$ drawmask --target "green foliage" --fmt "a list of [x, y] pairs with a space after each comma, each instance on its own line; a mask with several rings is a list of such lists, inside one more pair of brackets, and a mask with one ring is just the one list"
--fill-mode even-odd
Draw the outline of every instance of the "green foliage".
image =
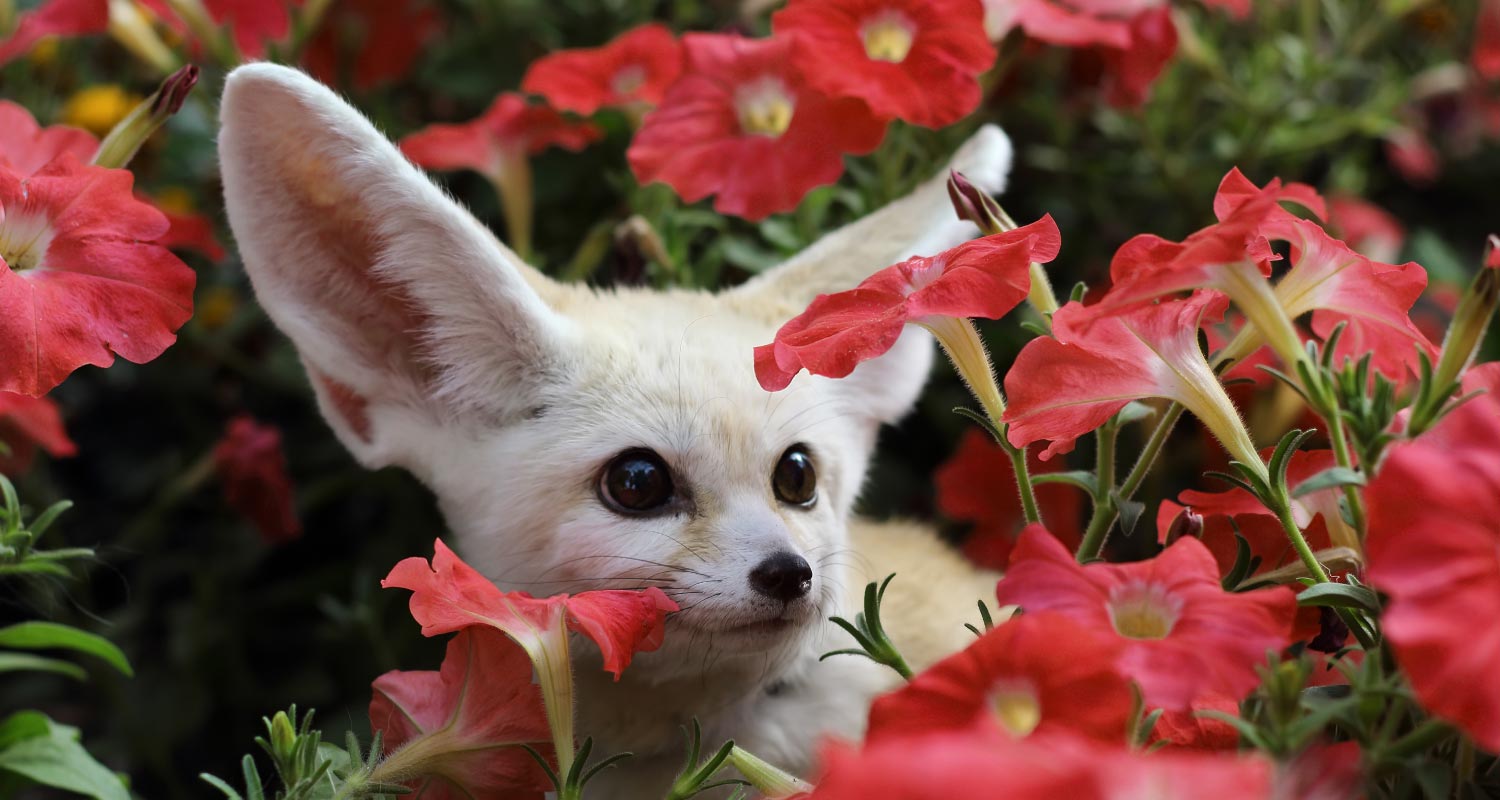
[[358, 800], [362, 798], [389, 798], [409, 793], [405, 786], [381, 783], [374, 778], [381, 760], [382, 748], [380, 733], [376, 733], [368, 752], [363, 751], [354, 733], [348, 733], [343, 749], [322, 741], [322, 732], [312, 728], [314, 712], [310, 710], [298, 721], [297, 709], [294, 704], [290, 709], [263, 720], [268, 735], [254, 739], [256, 744], [270, 756], [280, 787], [268, 793], [257, 769], [254, 757], [248, 754], [241, 759], [241, 770], [244, 787], [243, 793], [221, 778], [205, 773], [199, 778], [217, 789], [229, 800]]
[[[887, 588], [895, 576], [894, 572], [879, 583], [871, 582], [865, 588], [863, 610], [853, 622], [838, 616], [831, 617], [831, 621], [846, 631], [859, 645], [859, 649], [840, 649], [821, 655], [820, 661], [836, 655], [853, 655], [866, 657], [875, 662], [890, 667], [904, 678], [910, 679], [913, 673], [883, 627], [880, 608]], [[987, 610], [981, 607], [987, 627], [990, 623]]]
[[80, 734], [76, 728], [58, 724], [39, 711], [21, 711], [13, 714], [0, 724], [0, 772], [6, 776], [0, 783], [0, 796], [10, 797], [20, 788], [27, 785], [41, 785], [101, 800], [129, 800], [130, 794], [122, 778], [98, 762], [79, 742]]

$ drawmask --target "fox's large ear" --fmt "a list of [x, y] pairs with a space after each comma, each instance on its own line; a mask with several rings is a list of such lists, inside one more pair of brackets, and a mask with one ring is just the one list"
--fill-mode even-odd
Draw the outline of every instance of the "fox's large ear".
[[563, 371], [559, 345], [572, 334], [568, 321], [551, 311], [542, 297], [556, 288], [509, 251], [481, 224], [434, 185], [359, 113], [328, 89], [297, 70], [264, 64], [240, 67], [228, 77], [222, 103], [219, 148], [229, 221], [261, 304], [298, 349], [326, 417], [344, 443], [365, 465], [409, 464], [433, 423], [474, 420], [503, 423], [535, 406], [545, 381]]
[[[823, 237], [791, 259], [730, 292], [737, 307], [780, 324], [801, 313], [817, 295], [850, 289], [876, 271], [914, 255], [932, 255], [978, 235], [977, 227], [958, 218], [946, 190], [949, 169], [961, 172], [976, 186], [992, 194], [1002, 193], [1012, 163], [1012, 146], [1002, 129], [988, 124], [977, 131], [955, 154], [947, 167], [905, 197]], [[894, 421], [910, 409], [925, 382], [933, 354], [929, 335], [910, 325], [896, 346], [889, 354], [861, 365], [844, 383], [858, 397], [855, 405], [882, 421]]]

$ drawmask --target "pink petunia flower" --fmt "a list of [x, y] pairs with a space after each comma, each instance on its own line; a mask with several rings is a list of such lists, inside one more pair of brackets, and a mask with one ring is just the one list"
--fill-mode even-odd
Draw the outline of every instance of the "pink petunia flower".
[[[972, 427], [965, 432], [955, 453], [934, 475], [938, 509], [946, 518], [975, 524], [961, 547], [966, 556], [980, 566], [1002, 571], [1007, 565], [1016, 537], [1026, 524], [1009, 455], [985, 432]], [[1082, 537], [1081, 496], [1076, 487], [1061, 482], [1036, 483], [1034, 490], [1042, 516], [1050, 529], [1069, 548], [1076, 548]], [[1028, 469], [1033, 476], [1063, 470], [1062, 458], [1042, 462], [1034, 452], [1028, 452]]]
[[1369, 526], [1366, 542], [1368, 580], [1391, 597], [1382, 617], [1383, 631], [1423, 707], [1457, 725], [1484, 750], [1500, 753], [1500, 682], [1494, 681], [1494, 665], [1500, 662], [1500, 627], [1489, 622], [1500, 617], [1500, 452], [1500, 400], [1484, 394], [1463, 404], [1422, 437], [1392, 447], [1366, 490]]
[[233, 419], [213, 451], [214, 466], [222, 482], [226, 504], [251, 521], [266, 542], [274, 545], [293, 540], [301, 535], [302, 527], [296, 513], [295, 502], [280, 431], [273, 426], [262, 424], [245, 414]]
[[[837, 379], [849, 375], [859, 363], [882, 355], [894, 346], [906, 324], [918, 324], [933, 330], [958, 362], [963, 353], [945, 334], [946, 321], [978, 317], [998, 319], [1028, 297], [1031, 262], [1050, 262], [1060, 248], [1060, 235], [1050, 215], [1014, 230], [972, 240], [935, 256], [915, 257], [877, 272], [851, 290], [817, 297], [804, 312], [782, 326], [772, 343], [755, 348], [755, 371], [762, 387], [771, 392], [785, 388], [800, 370]], [[970, 359], [972, 370], [990, 370], [982, 349]]]
[[1181, 403], [1209, 429], [1234, 458], [1252, 467], [1263, 463], [1234, 406], [1197, 343], [1201, 325], [1223, 317], [1228, 298], [1216, 292], [1198, 291], [1188, 298], [1115, 313], [1071, 302], [1054, 313], [1052, 337], [1038, 337], [1025, 345], [1004, 380], [1010, 404], [1004, 416], [1011, 445], [1021, 447], [1040, 440], [1051, 440], [1041, 458], [1071, 451], [1076, 438], [1099, 427], [1133, 399], [1164, 398]]
[[902, 119], [916, 125], [939, 128], [961, 120], [978, 106], [982, 94], [978, 76], [992, 65], [996, 54], [983, 29], [984, 12], [980, 0], [794, 0], [772, 17], [775, 35], [800, 37], [805, 45], [794, 50], [795, 64], [811, 86], [829, 96], [857, 98], [866, 102], [877, 116]]
[[1331, 195], [1328, 201], [1328, 222], [1341, 239], [1357, 251], [1375, 261], [1388, 262], [1398, 256], [1405, 241], [1405, 228], [1393, 215], [1374, 203], [1353, 195]]
[[89, 131], [65, 125], [56, 125], [42, 128], [26, 108], [7, 100], [0, 100], [0, 166], [23, 176], [32, 175], [53, 160], [67, 152], [83, 163], [91, 160], [98, 148], [98, 141]]
[[867, 741], [873, 742], [934, 732], [970, 730], [979, 726], [995, 726], [1014, 738], [1069, 733], [1111, 743], [1125, 742], [1132, 719], [1134, 697], [1128, 681], [1115, 672], [1113, 663], [1121, 646], [1115, 636], [1105, 637], [1064, 615], [1050, 610], [1021, 615], [995, 627], [965, 649], [941, 661], [916, 676], [905, 686], [876, 700], [871, 707]]
[[132, 197], [130, 172], [83, 165], [66, 153], [29, 177], [0, 167], [0, 348], [19, 356], [0, 363], [0, 389], [39, 397], [84, 363], [108, 367], [117, 355], [139, 364], [152, 360], [176, 340], [174, 333], [191, 315], [195, 273], [156, 241], [170, 226], [161, 213]]
[[18, 475], [28, 468], [39, 448], [54, 457], [69, 457], [76, 454], [77, 447], [67, 434], [58, 406], [52, 399], [0, 391], [0, 445], [4, 445], [6, 451], [0, 451], [0, 475]]
[[650, 23], [626, 31], [601, 47], [565, 50], [542, 57], [529, 66], [522, 82], [522, 91], [541, 95], [555, 108], [587, 115], [606, 107], [653, 107], [661, 102], [668, 88], [676, 81], [683, 69], [683, 51], [671, 30], [662, 24]]
[[532, 679], [532, 666], [524, 651], [502, 633], [482, 627], [465, 628], [449, 641], [440, 671], [390, 671], [373, 681], [369, 714], [372, 730], [382, 733], [388, 769], [393, 762], [414, 776], [406, 782], [422, 799], [439, 800], [480, 797], [530, 798], [540, 800], [552, 787], [549, 779], [523, 747], [550, 755], [551, 738], [542, 697]]
[[[1227, 521], [1233, 518], [1250, 543], [1253, 554], [1262, 557], [1261, 569], [1272, 569], [1298, 559], [1273, 513], [1244, 488], [1235, 487], [1222, 492], [1184, 491], [1177, 497], [1180, 502], [1205, 518], [1222, 520], [1224, 523], [1205, 528], [1204, 541], [1216, 555], [1227, 554], [1232, 565], [1235, 543]], [[1310, 531], [1316, 518], [1321, 520], [1322, 546], [1336, 545], [1359, 550], [1358, 534], [1342, 519], [1339, 502], [1343, 492], [1337, 487], [1329, 487], [1291, 498], [1291, 512], [1298, 527]], [[1294, 495], [1302, 483], [1315, 475], [1336, 465], [1335, 455], [1329, 450], [1293, 452], [1287, 462], [1287, 484]], [[1264, 522], [1246, 527], [1245, 522], [1252, 517], [1261, 517]], [[1228, 534], [1227, 542], [1221, 534]]]
[[660, 106], [645, 118], [627, 153], [631, 167], [639, 182], [666, 182], [688, 203], [716, 195], [715, 208], [722, 213], [755, 220], [794, 208], [812, 188], [834, 182], [843, 172], [843, 155], [869, 153], [883, 138], [886, 124], [857, 99], [831, 97], [809, 86], [803, 74], [793, 67], [798, 40], [776, 37], [756, 41], [735, 35], [689, 34], [683, 37], [685, 68], [682, 77], [668, 90]]
[[38, 7], [21, 15], [9, 37], [0, 41], [0, 67], [25, 54], [42, 39], [50, 36], [71, 37], [105, 32], [109, 22], [108, 0], [47, 0]]
[[998, 603], [1020, 605], [1026, 612], [1059, 611], [1097, 633], [1115, 638], [1123, 646], [1113, 663], [1120, 672], [1140, 684], [1147, 705], [1179, 710], [1211, 692], [1241, 698], [1260, 682], [1253, 668], [1264, 661], [1267, 651], [1287, 647], [1296, 606], [1294, 593], [1282, 586], [1235, 594], [1222, 589], [1216, 562], [1200, 541], [1183, 537], [1152, 560], [1122, 564], [1079, 564], [1057, 540], [1035, 526], [1022, 533], [1009, 569], [997, 588]]
[[[206, 14], [208, 23], [229, 31], [233, 43], [239, 54], [249, 59], [260, 59], [266, 55], [268, 44], [287, 41], [291, 32], [291, 13], [293, 5], [300, 5], [303, 0], [201, 0], [201, 13]], [[184, 35], [197, 35], [192, 24], [176, 12], [166, 0], [138, 0], [178, 33]], [[195, 46], [201, 49], [206, 47], [207, 43], [195, 40]]]

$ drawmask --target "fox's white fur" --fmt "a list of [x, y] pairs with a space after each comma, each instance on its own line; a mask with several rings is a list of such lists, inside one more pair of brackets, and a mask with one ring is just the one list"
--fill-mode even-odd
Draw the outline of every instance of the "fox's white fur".
[[[824, 238], [783, 265], [725, 293], [600, 289], [554, 282], [526, 265], [399, 153], [367, 120], [328, 89], [295, 70], [257, 63], [234, 71], [225, 88], [219, 146], [229, 219], [260, 302], [298, 348], [329, 424], [363, 465], [406, 467], [435, 492], [465, 559], [503, 587], [541, 594], [658, 585], [679, 603], [661, 650], [640, 655], [618, 684], [598, 668], [598, 654], [578, 647], [579, 733], [595, 736], [599, 753], [633, 751], [637, 756], [601, 780], [602, 797], [660, 797], [682, 757], [681, 725], [698, 717], [710, 743], [729, 737], [792, 771], [806, 772], [822, 736], [859, 737], [870, 698], [893, 685], [891, 672], [854, 656], [818, 662], [819, 654], [852, 644], [826, 618], [853, 612], [864, 583], [897, 571], [887, 603], [888, 627], [917, 667], [964, 645], [977, 598], [993, 596], [994, 576], [975, 571], [921, 527], [850, 519], [879, 427], [909, 411], [926, 379], [934, 349], [925, 333], [911, 329], [891, 352], [838, 381], [801, 375], [781, 394], [760, 389], [750, 354], [818, 294], [848, 288], [875, 270], [913, 254], [935, 252], [974, 235], [973, 227], [955, 219], [939, 175], [907, 197]], [[630, 448], [650, 448], [667, 461], [684, 499], [670, 514], [634, 518], [613, 512], [599, 499], [599, 474], [612, 457]], [[750, 589], [747, 573], [776, 550], [801, 554], [813, 567], [812, 591], [795, 602], [772, 601]], [[959, 151], [953, 165], [989, 191], [1001, 190], [1010, 161], [1010, 143], [998, 129], [987, 126]], [[808, 509], [778, 503], [770, 479], [779, 456], [797, 442], [806, 445], [817, 467], [819, 499]]]

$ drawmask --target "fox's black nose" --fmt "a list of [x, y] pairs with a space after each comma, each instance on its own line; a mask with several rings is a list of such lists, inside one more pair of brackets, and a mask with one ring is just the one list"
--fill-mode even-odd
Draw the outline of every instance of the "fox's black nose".
[[812, 569], [804, 558], [794, 553], [783, 551], [769, 556], [751, 571], [749, 578], [752, 588], [762, 595], [789, 603], [809, 593], [812, 581]]

